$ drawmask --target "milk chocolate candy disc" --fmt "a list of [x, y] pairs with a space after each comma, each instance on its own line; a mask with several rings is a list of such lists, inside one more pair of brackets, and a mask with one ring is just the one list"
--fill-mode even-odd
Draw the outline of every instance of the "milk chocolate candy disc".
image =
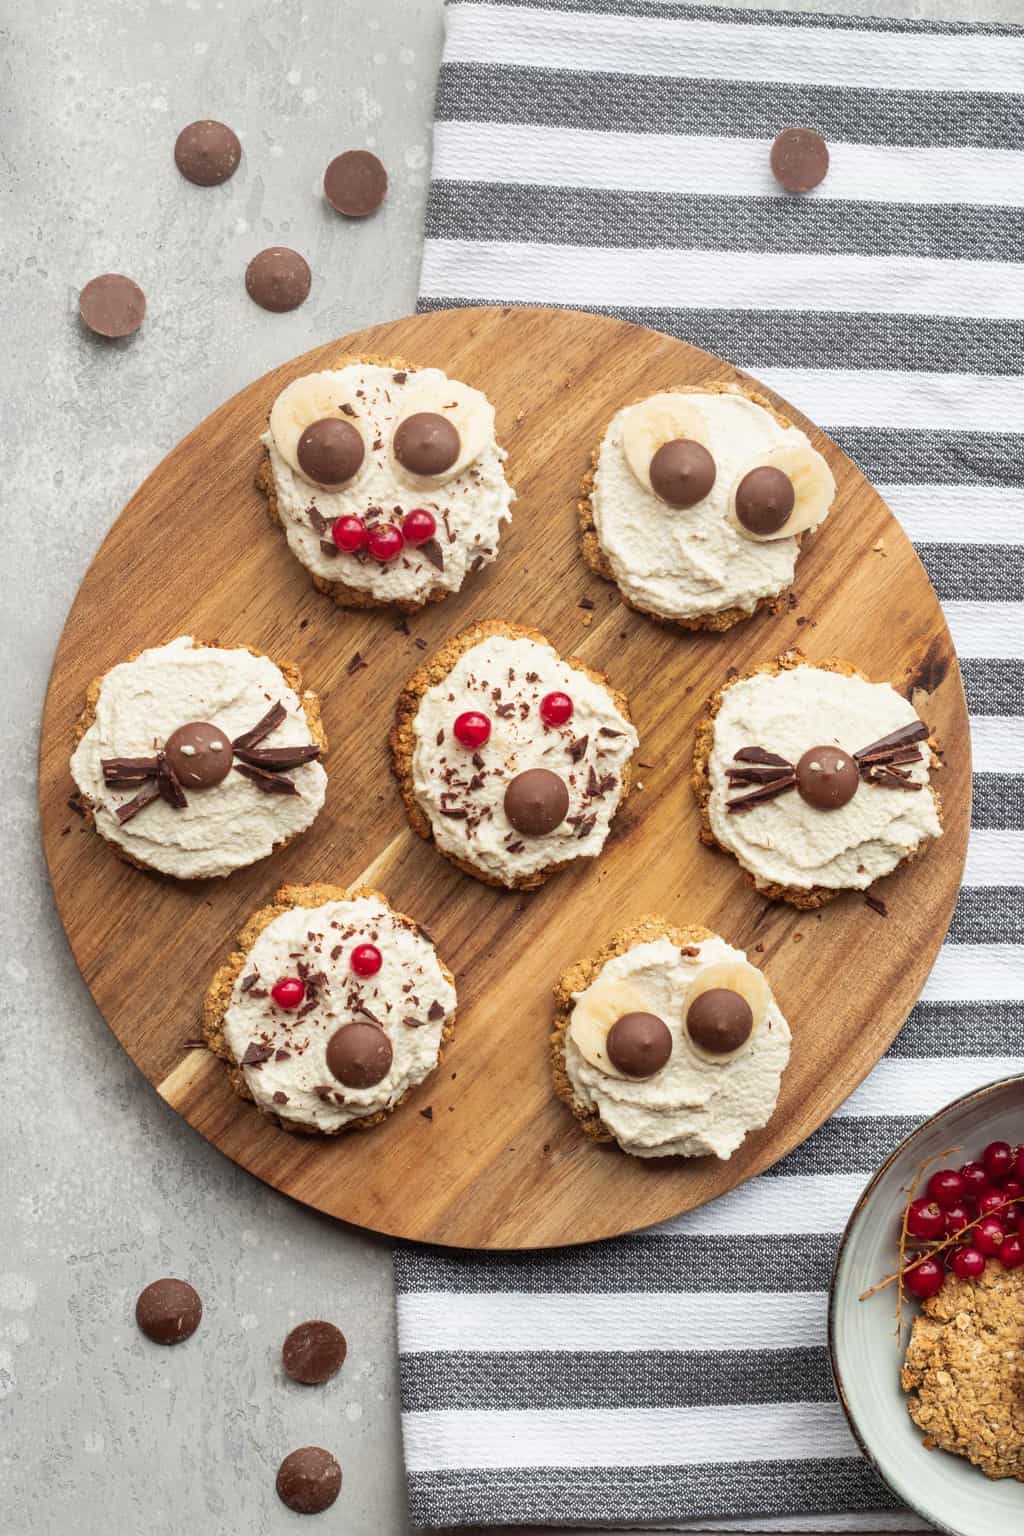
[[251, 298], [262, 307], [273, 312], [287, 312], [301, 305], [308, 296], [311, 285], [311, 271], [305, 259], [297, 251], [281, 247], [271, 247], [260, 252], [250, 261], [245, 274], [246, 288]]
[[180, 131], [175, 144], [174, 157], [178, 170], [188, 181], [201, 186], [213, 186], [227, 181], [237, 169], [241, 159], [241, 145], [236, 135], [226, 124], [213, 120], [199, 120], [188, 125]]
[[738, 1049], [750, 1036], [753, 1026], [753, 1014], [750, 1004], [741, 994], [726, 988], [713, 988], [698, 995], [688, 1009], [686, 1023], [690, 1036], [698, 1047], [712, 1054], [728, 1054]]
[[225, 779], [232, 766], [233, 752], [231, 742], [219, 728], [207, 722], [196, 721], [188, 723], [176, 729], [167, 739], [164, 750], [171, 767], [182, 786], [188, 789], [201, 789], [215, 786]]
[[667, 1025], [660, 1017], [646, 1012], [635, 1012], [623, 1015], [614, 1023], [607, 1036], [606, 1047], [609, 1059], [619, 1071], [636, 1078], [648, 1078], [661, 1069], [670, 1058], [672, 1050], [672, 1037]]
[[136, 1303], [136, 1321], [141, 1331], [154, 1342], [165, 1345], [171, 1345], [184, 1341], [195, 1332], [202, 1318], [202, 1304], [199, 1295], [189, 1283], [173, 1278], [164, 1278], [153, 1282], [142, 1291]]
[[784, 472], [772, 466], [760, 466], [747, 473], [737, 486], [735, 498], [736, 515], [741, 524], [755, 534], [764, 535], [778, 531], [787, 522], [795, 503], [795, 494], [792, 482]]
[[833, 810], [843, 807], [853, 798], [859, 783], [858, 766], [851, 755], [833, 746], [827, 745], [808, 749], [801, 757], [796, 767], [797, 791], [807, 803], [819, 810]]
[[119, 338], [134, 333], [142, 324], [146, 309], [146, 300], [143, 291], [133, 280], [121, 274], [107, 273], [96, 277], [86, 284], [80, 293], [79, 306], [81, 320], [94, 333], [107, 338]]
[[384, 1030], [375, 1025], [361, 1022], [353, 1022], [339, 1028], [331, 1037], [327, 1045], [326, 1058], [328, 1068], [339, 1081], [349, 1087], [362, 1088], [373, 1086], [386, 1076], [391, 1066], [393, 1052], [390, 1040]]
[[293, 1380], [306, 1385], [321, 1385], [335, 1375], [345, 1360], [347, 1349], [345, 1337], [333, 1324], [322, 1320], [312, 1320], [296, 1326], [286, 1337], [282, 1351], [283, 1368]]
[[335, 1502], [341, 1489], [342, 1479], [341, 1469], [335, 1458], [323, 1448], [310, 1446], [297, 1449], [284, 1458], [277, 1473], [276, 1488], [279, 1498], [289, 1509], [302, 1514], [313, 1514], [323, 1512]]
[[458, 432], [452, 422], [439, 413], [420, 412], [403, 419], [395, 433], [393, 443], [395, 456], [399, 463], [411, 473], [428, 477], [442, 473], [454, 463], [460, 451], [460, 440]]
[[374, 212], [383, 202], [388, 186], [387, 172], [381, 161], [371, 152], [364, 150], [352, 150], [342, 153], [330, 162], [324, 176], [324, 192], [327, 200], [336, 211], [350, 218], [363, 218]]
[[716, 478], [716, 466], [712, 455], [702, 444], [690, 439], [673, 439], [663, 444], [652, 457], [649, 472], [652, 489], [659, 498], [675, 508], [690, 508], [706, 497], [712, 488]]
[[340, 485], [352, 478], [364, 460], [365, 446], [361, 434], [349, 421], [327, 417], [314, 422], [299, 437], [296, 454], [301, 469], [312, 480], [325, 485]]
[[795, 127], [786, 129], [777, 136], [771, 148], [770, 159], [773, 175], [786, 191], [793, 193], [806, 193], [823, 181], [829, 169], [829, 150], [823, 138], [815, 130]]
[[569, 810], [569, 794], [565, 782], [550, 770], [538, 768], [525, 771], [513, 778], [507, 786], [504, 798], [504, 808], [509, 821], [516, 830], [528, 836], [539, 836], [551, 832], [561, 824]]

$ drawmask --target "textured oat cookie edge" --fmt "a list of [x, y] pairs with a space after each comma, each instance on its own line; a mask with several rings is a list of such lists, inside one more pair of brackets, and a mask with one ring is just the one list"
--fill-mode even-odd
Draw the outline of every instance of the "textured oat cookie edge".
[[576, 1100], [565, 1062], [566, 1039], [574, 1008], [573, 995], [590, 986], [606, 963], [641, 944], [665, 937], [681, 949], [716, 937], [712, 931], [700, 925], [677, 926], [657, 914], [647, 914], [627, 927], [617, 931], [597, 953], [576, 961], [562, 972], [554, 988], [555, 1018], [549, 1037], [549, 1057], [555, 1095], [568, 1107], [588, 1139], [601, 1142], [615, 1142], [614, 1136], [604, 1125], [596, 1108], [590, 1108]]
[[[411, 614], [430, 604], [440, 602], [456, 593], [442, 585], [432, 586], [419, 600], [379, 598], [363, 589], [350, 586], [342, 581], [332, 581], [313, 572], [303, 565], [315, 589], [332, 600], [337, 606], [349, 609], [392, 609]], [[275, 526], [285, 533], [284, 520], [280, 511], [269, 452], [264, 445], [261, 449], [261, 458], [254, 477], [256, 487], [266, 499], [268, 516]], [[403, 359], [369, 355], [345, 354], [332, 364], [332, 372], [357, 363], [391, 368], [396, 371], [418, 372], [421, 365], [412, 364]]]
[[[238, 947], [214, 974], [204, 996], [202, 1007], [202, 1031], [208, 1049], [227, 1063], [227, 1074], [232, 1087], [239, 1097], [254, 1104], [256, 1110], [283, 1130], [300, 1135], [333, 1137], [350, 1130], [369, 1130], [389, 1117], [420, 1084], [411, 1084], [390, 1107], [352, 1120], [331, 1132], [311, 1123], [282, 1117], [255, 1102], [247, 1086], [240, 1066], [227, 1044], [224, 1033], [224, 1022], [235, 984], [258, 937], [277, 918], [296, 908], [316, 908], [329, 902], [369, 898], [379, 900], [402, 926], [418, 934], [431, 944], [443, 976], [455, 988], [455, 978], [431, 939], [414, 919], [394, 908], [383, 893], [373, 887], [361, 886], [348, 888], [328, 883], [309, 885], [284, 885], [277, 890], [270, 903], [251, 914], [237, 936]], [[454, 1011], [442, 1029], [437, 1061], [423, 1082], [427, 1081], [443, 1060], [444, 1051], [453, 1034], [457, 1015]]]
[[[670, 617], [643, 606], [627, 596], [617, 582], [610, 562], [599, 540], [594, 519], [592, 496], [596, 468], [607, 428], [591, 452], [590, 464], [582, 479], [576, 504], [582, 554], [585, 562], [596, 575], [616, 586], [623, 601], [627, 606], [660, 624], [692, 631], [722, 632], [764, 610], [778, 613], [792, 583], [778, 592], [758, 598], [750, 610], [735, 606], [692, 617]], [[654, 393], [737, 394], [766, 409], [785, 430], [794, 425], [760, 392], [740, 384], [726, 381], [716, 381], [708, 384], [671, 386]], [[649, 393], [626, 403], [626, 408], [651, 398]], [[802, 543], [803, 535], [797, 535], [798, 543]]]
[[[248, 645], [224, 645], [214, 640], [198, 640], [193, 637], [193, 649], [243, 650], [255, 657], [271, 661], [281, 673], [286, 683], [299, 698], [312, 739], [321, 747], [321, 754], [327, 754], [328, 744], [321, 716], [319, 697], [315, 692], [303, 688], [302, 675], [297, 665], [290, 661], [281, 662]], [[75, 794], [82, 808], [84, 822], [112, 848], [123, 862], [163, 879], [184, 882], [209, 878], [226, 879], [236, 871], [232, 870], [221, 876], [181, 876], [171, 875], [141, 860], [106, 836], [97, 827], [91, 799], [76, 786]], [[74, 729], [74, 747], [78, 745], [95, 720], [101, 688], [107, 674], [103, 673], [93, 679], [86, 690], [86, 703]], [[272, 849], [262, 857], [269, 858], [281, 851], [304, 832], [299, 831], [273, 845]], [[115, 665], [127, 664], [136, 660], [143, 652], [136, 651]], [[173, 636], [171, 641], [160, 642], [167, 645], [180, 636]], [[235, 868], [246, 868], [252, 865], [240, 865]]]
[[[542, 633], [534, 628], [500, 620], [486, 620], [473, 624], [450, 639], [411, 675], [397, 698], [394, 723], [389, 736], [392, 767], [410, 826], [419, 837], [434, 843], [438, 853], [458, 869], [489, 886], [504, 889], [535, 890], [558, 871], [578, 861], [574, 858], [559, 861], [509, 883], [440, 848], [434, 839], [430, 821], [416, 799], [413, 780], [414, 724], [422, 696], [432, 687], [444, 680], [463, 654], [486, 639], [496, 636], [530, 640], [549, 647], [566, 663], [604, 689], [626, 722], [633, 724], [626, 695], [612, 686], [606, 675], [591, 668], [577, 656], [563, 656]], [[633, 788], [632, 754], [623, 767], [620, 798], [608, 832]]]
[[[785, 902], [801, 910], [817, 910], [854, 887], [788, 887], [771, 882], [760, 883], [714, 835], [708, 809], [711, 791], [709, 763], [714, 741], [715, 721], [727, 689], [755, 675], [776, 675], [805, 665], [847, 676], [857, 676], [869, 682], [874, 681], [850, 662], [838, 657], [812, 662], [801, 652], [794, 649], [726, 680], [708, 699], [704, 713], [696, 724], [690, 784], [698, 806], [700, 827], [699, 840], [734, 858], [748, 884], [768, 900]], [[917, 859], [934, 839], [926, 838], [889, 873]], [[942, 829], [942, 805], [938, 790], [929, 783]], [[932, 765], [937, 764], [935, 736], [929, 736], [928, 744], [932, 752]]]

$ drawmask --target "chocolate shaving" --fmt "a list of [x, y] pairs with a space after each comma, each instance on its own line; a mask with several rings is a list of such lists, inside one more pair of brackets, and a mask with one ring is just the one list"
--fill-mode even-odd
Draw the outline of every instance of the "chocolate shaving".
[[234, 770], [254, 783], [256, 787], [265, 792], [298, 795], [298, 790], [291, 780], [281, 775], [243, 762], [234, 764]]
[[597, 819], [596, 814], [593, 814], [580, 819], [577, 825], [576, 832], [577, 838], [581, 839], [587, 836], [593, 829], [596, 824]]
[[420, 1115], [425, 1119], [429, 1121], [433, 1121], [433, 1110], [431, 1106], [428, 1106], [420, 1111], [419, 1110]]
[[76, 795], [68, 798], [66, 803], [68, 808], [75, 814], [80, 817], [84, 818], [86, 814], [86, 807], [83, 801]]
[[601, 727], [599, 730], [599, 735], [609, 738], [620, 738], [624, 733], [615, 729], [607, 727]]
[[427, 1021], [423, 1019], [412, 1016], [405, 1016], [402, 1021], [405, 1026], [412, 1028], [424, 1027]]
[[[346, 402], [339, 405], [339, 410], [344, 414], [355, 419], [357, 413], [350, 403]], [[363, 391], [357, 391], [357, 394], [361, 395]]]
[[159, 791], [155, 782], [151, 781], [144, 785], [137, 795], [133, 799], [118, 807], [116, 813], [118, 821], [121, 825], [125, 824], [147, 806], [159, 797]]
[[601, 783], [598, 779], [594, 766], [590, 765], [587, 784], [587, 794], [593, 797], [598, 797], [602, 794]]
[[468, 813], [466, 809], [461, 807], [440, 807], [440, 813], [450, 819], [465, 819]]
[[255, 985], [258, 979], [258, 975], [255, 971], [249, 973], [241, 978], [239, 985], [240, 991], [244, 993], [250, 991]]
[[697, 957], [700, 952], [698, 946], [688, 945], [680, 948], [680, 955], [688, 957]]
[[[330, 526], [329, 522], [314, 504], [307, 509], [307, 517], [315, 532], [320, 535], [324, 535]], [[336, 546], [331, 545], [336, 550]]]
[[593, 599], [585, 595], [579, 601], [577, 607], [587, 611], [594, 610], [595, 604]]
[[854, 753], [853, 758], [858, 761], [874, 759], [879, 754], [926, 739], [929, 734], [929, 728], [923, 721], [917, 720], [892, 732]]
[[888, 909], [886, 904], [881, 898], [873, 895], [870, 891], [865, 894], [865, 902], [871, 909], [884, 918], [888, 916]]
[[356, 651], [351, 658], [346, 668], [347, 674], [351, 676], [360, 670], [367, 668], [369, 664], [359, 651]]
[[305, 745], [285, 746], [258, 749], [236, 749], [236, 755], [243, 763], [274, 773], [284, 772], [303, 765], [319, 757], [321, 749], [317, 742]]
[[582, 759], [586, 752], [589, 740], [588, 734], [575, 739], [569, 744], [567, 749], [570, 757], [574, 762], [578, 762]]
[[362, 1015], [375, 1025], [383, 1029], [383, 1024], [379, 1017], [372, 1012], [369, 1008], [360, 1002], [353, 1004], [353, 1011]]
[[436, 539], [432, 538], [425, 541], [417, 547], [420, 553], [442, 573], [445, 567], [444, 555], [440, 544]]
[[407, 377], [407, 371], [400, 371], [393, 374], [393, 382], [397, 385], [405, 384]]
[[187, 808], [188, 801], [180, 782], [165, 754], [161, 752], [157, 757], [156, 787], [160, 796], [172, 807], [179, 810]]
[[515, 713], [515, 705], [513, 701], [508, 702], [496, 705], [494, 711], [497, 716], [504, 719], [509, 718]]
[[860, 756], [856, 759], [862, 774], [873, 765], [893, 766], [900, 763], [921, 762], [922, 754], [919, 747], [915, 745], [884, 750], [866, 756]]
[[286, 1049], [282, 1047], [276, 1050], [274, 1054], [274, 1059], [279, 1062], [291, 1059], [291, 1053]]
[[437, 733], [436, 738], [436, 744], [439, 746], [443, 745], [445, 737], [445, 732], [443, 728], [440, 728]]
[[289, 1102], [288, 1095], [280, 1090], [276, 1090], [272, 1096], [273, 1102], [279, 1104], [285, 1104]]
[[206, 1048], [206, 1040], [199, 1038], [189, 1038], [182, 1042], [182, 1050], [191, 1050], [195, 1049]]
[[471, 761], [478, 770], [483, 769], [484, 765], [484, 760], [482, 756], [479, 752], [474, 752]]
[[442, 1004], [436, 999], [430, 1006], [427, 1017], [430, 1022], [436, 1022], [445, 1016], [445, 1010]]
[[340, 552], [338, 547], [332, 540], [324, 539], [320, 539], [320, 545], [321, 551], [325, 557], [332, 559], [338, 556]]
[[330, 1100], [333, 1090], [329, 1085], [320, 1084], [322, 1085], [315, 1085], [313, 1090], [320, 1100], [326, 1102]]
[[873, 765], [864, 776], [867, 783], [882, 787], [896, 788], [908, 791], [920, 791], [923, 787], [922, 783], [915, 782], [899, 770], [880, 765]]
[[118, 757], [100, 760], [105, 783], [109, 787], [136, 785], [141, 784], [156, 774], [158, 766], [158, 757]]
[[232, 744], [235, 750], [242, 749], [249, 749], [255, 746], [286, 719], [286, 710], [278, 700], [257, 723], [254, 727], [233, 740]]
[[268, 1060], [273, 1054], [273, 1047], [261, 1042], [251, 1041], [247, 1047], [241, 1059], [242, 1064], [253, 1066], [259, 1065]]
[[741, 811], [770, 800], [796, 786], [796, 774], [791, 772], [785, 776], [759, 786], [740, 798], [727, 801], [726, 808], [729, 812]]
[[792, 770], [792, 765], [786, 759], [768, 751], [760, 746], [752, 746], [741, 749], [734, 754], [734, 761], [781, 767]]

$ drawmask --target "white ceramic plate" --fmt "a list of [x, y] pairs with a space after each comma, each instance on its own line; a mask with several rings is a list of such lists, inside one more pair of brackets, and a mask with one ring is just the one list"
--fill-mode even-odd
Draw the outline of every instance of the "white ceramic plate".
[[922, 1436], [910, 1418], [899, 1381], [904, 1349], [896, 1345], [894, 1285], [861, 1303], [857, 1297], [895, 1268], [897, 1225], [908, 1185], [921, 1162], [951, 1146], [962, 1149], [950, 1160], [954, 1166], [977, 1156], [988, 1141], [1001, 1138], [1015, 1144], [1024, 1140], [1024, 1075], [993, 1083], [949, 1105], [915, 1131], [877, 1171], [856, 1205], [839, 1248], [831, 1289], [829, 1315], [830, 1356], [839, 1396], [861, 1449], [895, 1493], [910, 1507], [950, 1536], [1007, 1536], [1024, 1531], [1024, 1484], [1011, 1479], [993, 1481], [962, 1458], [924, 1448]]

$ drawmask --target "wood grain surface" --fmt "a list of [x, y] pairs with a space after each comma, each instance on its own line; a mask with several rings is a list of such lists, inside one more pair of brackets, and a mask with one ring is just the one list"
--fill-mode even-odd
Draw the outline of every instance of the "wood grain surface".
[[[604, 317], [560, 311], [494, 308], [431, 313], [382, 325], [315, 350], [256, 381], [203, 422], [153, 472], [116, 521], [83, 581], [57, 650], [44, 715], [41, 748], [41, 822], [53, 889], [75, 958], [105, 1019], [150, 1083], [197, 1131], [262, 1180], [327, 1214], [385, 1233], [450, 1245], [505, 1248], [558, 1245], [623, 1233], [698, 1206], [763, 1169], [807, 1137], [849, 1094], [886, 1049], [916, 999], [949, 923], [964, 863], [972, 769], [965, 702], [953, 646], [936, 598], [908, 541], [871, 486], [836, 446], [785, 404], [831, 462], [840, 489], [834, 512], [798, 562], [795, 605], [776, 618], [765, 613], [720, 635], [685, 633], [635, 614], [580, 559], [574, 514], [577, 486], [607, 420], [622, 403], [673, 384], [737, 378], [731, 366], [671, 338]], [[285, 383], [348, 352], [384, 354], [441, 367], [489, 393], [519, 499], [497, 563], [399, 630], [390, 611], [344, 612], [316, 592], [269, 519], [252, 481], [269, 406]], [[641, 785], [617, 820], [603, 857], [560, 874], [534, 895], [493, 891], [455, 870], [409, 830], [388, 767], [387, 736], [398, 688], [425, 655], [470, 621], [494, 616], [536, 625], [564, 654], [577, 653], [628, 693], [640, 736]], [[946, 748], [940, 787], [946, 835], [919, 860], [882, 883], [887, 919], [850, 894], [814, 915], [767, 903], [748, 886], [733, 859], [700, 845], [688, 777], [694, 722], [730, 667], [742, 670], [796, 645], [812, 659], [837, 655], [915, 695]], [[276, 857], [222, 880], [179, 885], [132, 869], [67, 810], [72, 733], [89, 681], [132, 652], [182, 634], [251, 646], [295, 662], [321, 698], [330, 745], [328, 803], [313, 828]], [[185, 1042], [197, 1034], [202, 992], [245, 918], [283, 882], [372, 883], [431, 930], [459, 982], [459, 1024], [442, 1068], [379, 1129], [329, 1140], [288, 1136], [233, 1094], [223, 1064]], [[587, 1141], [550, 1089], [547, 1060], [552, 987], [560, 968], [648, 910], [709, 927], [757, 955], [793, 1028], [794, 1048], [774, 1119], [730, 1160], [641, 1161]], [[348, 676], [356, 650], [369, 666]]]

